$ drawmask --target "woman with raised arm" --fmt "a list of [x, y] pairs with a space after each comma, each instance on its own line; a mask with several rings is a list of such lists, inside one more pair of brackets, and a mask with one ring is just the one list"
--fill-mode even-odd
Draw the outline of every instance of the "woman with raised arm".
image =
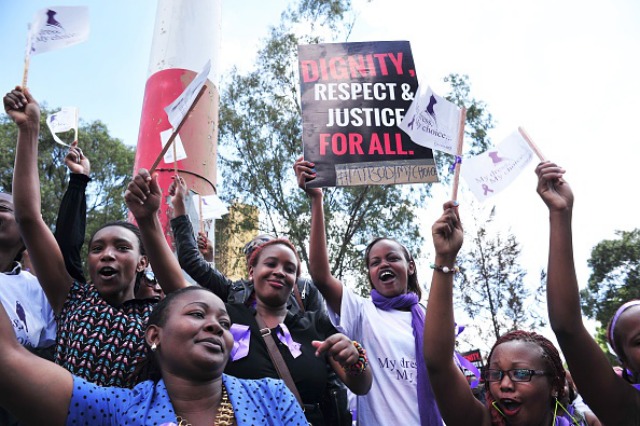
[[608, 336], [610, 343], [628, 372], [622, 377], [616, 374], [602, 350], [586, 329], [582, 319], [579, 291], [573, 258], [572, 225], [573, 194], [569, 185], [564, 179], [565, 170], [552, 162], [543, 162], [537, 166], [538, 183], [537, 192], [549, 209], [550, 231], [550, 244], [547, 283], [547, 299], [550, 323], [566, 359], [574, 381], [585, 402], [603, 424], [620, 426], [631, 425], [640, 425], [640, 392], [637, 388], [640, 367], [640, 301], [626, 303], [614, 315], [608, 329]]
[[[473, 394], [463, 373], [453, 360], [452, 356], [455, 345], [453, 302], [453, 283], [454, 275], [443, 268], [436, 268], [433, 273], [424, 332], [424, 356], [440, 411], [447, 426], [495, 426], [511, 425], [534, 426], [555, 426], [586, 425], [579, 420], [571, 417], [559, 401], [563, 399], [565, 388], [565, 373], [558, 351], [549, 340], [536, 333], [519, 330], [506, 333], [497, 340], [488, 357], [487, 368], [484, 372], [486, 405], [477, 400]], [[456, 258], [463, 241], [463, 233], [456, 202], [450, 201], [444, 205], [444, 214], [433, 224], [432, 233], [436, 254], [435, 263], [455, 271]]]
[[[264, 335], [271, 335], [292, 377], [304, 407], [307, 420], [315, 426], [329, 424], [318, 406], [328, 382], [328, 368], [332, 368], [349, 389], [357, 394], [367, 393], [371, 385], [372, 377], [363, 348], [336, 330], [322, 312], [306, 312], [293, 314], [287, 310], [287, 303], [300, 271], [300, 261], [294, 248], [288, 240], [276, 239], [262, 244], [254, 250], [249, 261], [249, 273], [255, 290], [256, 300], [255, 308], [241, 304], [226, 304], [237, 335], [238, 350], [234, 351], [225, 373], [245, 379], [254, 379], [268, 377], [279, 378], [278, 370], [271, 360]], [[125, 197], [128, 207], [137, 220], [154, 272], [160, 281], [186, 285], [179, 265], [165, 240], [157, 215], [162, 195], [155, 176], [152, 178], [143, 168], [129, 185]]]
[[387, 425], [396, 423], [400, 418], [404, 424], [419, 425], [441, 425], [442, 421], [433, 394], [422, 355], [424, 316], [424, 309], [419, 303], [421, 292], [417, 277], [415, 262], [405, 246], [390, 238], [376, 238], [365, 249], [365, 258], [369, 281], [373, 289], [371, 299], [362, 298], [346, 288], [331, 274], [328, 257], [325, 233], [322, 190], [306, 188], [305, 182], [314, 178], [313, 164], [300, 158], [293, 164], [299, 186], [305, 190], [311, 201], [310, 272], [314, 282], [323, 295], [329, 307], [332, 323], [352, 338], [361, 342], [368, 350], [375, 379], [370, 393], [357, 397], [357, 413], [359, 425]]
[[74, 374], [100, 385], [132, 387], [139, 381], [137, 365], [147, 356], [147, 349], [143, 342], [143, 332], [155, 300], [135, 301], [133, 291], [137, 272], [145, 270], [147, 260], [137, 227], [127, 222], [108, 223], [94, 233], [89, 243], [88, 260], [90, 282], [83, 282], [73, 278], [66, 269], [63, 255], [53, 235], [41, 216], [40, 186], [38, 172], [38, 140], [40, 109], [38, 104], [29, 92], [17, 87], [3, 98], [5, 110], [18, 127], [18, 140], [13, 178], [15, 217], [40, 283], [57, 317], [58, 327], [55, 361]]
[[72, 374], [65, 369], [30, 353], [17, 342], [4, 308], [0, 306], [0, 405], [8, 409], [25, 424], [106, 426], [185, 425], [201, 426], [220, 425], [306, 425], [306, 420], [293, 395], [281, 382], [269, 379], [257, 380], [242, 380], [222, 374], [233, 346], [233, 338], [229, 330], [231, 324], [223, 302], [208, 290], [197, 287], [189, 287], [171, 294], [157, 305], [149, 320], [143, 344], [150, 347], [157, 377], [140, 383], [133, 389], [98, 386]]

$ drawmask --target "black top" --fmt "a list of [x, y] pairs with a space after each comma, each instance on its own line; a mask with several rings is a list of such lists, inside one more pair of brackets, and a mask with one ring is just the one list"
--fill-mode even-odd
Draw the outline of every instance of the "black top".
[[[324, 340], [329, 336], [338, 332], [324, 313], [312, 312], [293, 314], [289, 312], [286, 317], [284, 323], [289, 330], [293, 340], [301, 345], [301, 355], [294, 359], [287, 346], [279, 341], [277, 328], [272, 330], [272, 334], [295, 383], [299, 393], [304, 403], [309, 404], [319, 403], [327, 385], [328, 373], [332, 369], [324, 355], [319, 357], [315, 357], [315, 348], [310, 344], [314, 340]], [[278, 374], [270, 358], [266, 344], [260, 333], [259, 327], [255, 320], [256, 310], [243, 304], [227, 304], [227, 310], [233, 323], [238, 324], [249, 325], [251, 333], [248, 356], [235, 361], [229, 361], [225, 370], [226, 374], [245, 379], [257, 379], [266, 377], [279, 378]]]

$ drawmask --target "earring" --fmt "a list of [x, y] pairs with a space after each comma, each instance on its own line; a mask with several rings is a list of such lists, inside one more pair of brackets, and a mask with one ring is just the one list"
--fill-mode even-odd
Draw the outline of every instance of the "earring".
[[492, 404], [493, 408], [504, 417], [506, 417], [505, 415], [500, 409], [497, 405], [497, 401], [493, 401]]
[[157, 348], [157, 344], [154, 342], [152, 343], [150, 348], [152, 352], [156, 352]]
[[570, 419], [571, 423], [574, 425], [579, 425], [580, 424], [576, 418], [572, 416], [572, 415], [557, 398], [557, 395], [554, 395], [555, 403], [554, 415], [553, 419], [553, 423], [555, 426], [556, 422], [558, 409], [560, 407], [564, 413], [566, 413]]

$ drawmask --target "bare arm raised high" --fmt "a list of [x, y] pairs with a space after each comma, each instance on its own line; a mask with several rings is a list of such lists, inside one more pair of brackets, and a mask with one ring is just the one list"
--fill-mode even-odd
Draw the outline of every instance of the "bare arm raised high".
[[547, 298], [550, 323], [564, 354], [573, 378], [584, 400], [603, 423], [610, 425], [637, 425], [640, 418], [640, 392], [615, 374], [604, 353], [585, 328], [582, 318], [578, 285], [573, 258], [572, 225], [573, 194], [569, 185], [563, 178], [565, 170], [550, 162], [542, 162], [536, 169], [538, 180], [537, 191], [549, 209], [550, 227], [550, 242], [547, 284]]
[[6, 94], [3, 100], [5, 110], [18, 127], [18, 138], [13, 179], [13, 194], [16, 220], [40, 283], [54, 311], [60, 314], [73, 280], [66, 269], [64, 259], [52, 232], [41, 217], [41, 199], [38, 169], [38, 142], [40, 114], [39, 105], [29, 92], [19, 87]]
[[[489, 412], [474, 396], [464, 375], [454, 362], [453, 357], [455, 344], [453, 298], [453, 286], [454, 274], [434, 269], [425, 320], [424, 335], [424, 355], [432, 387], [443, 419], [448, 426], [465, 425], [490, 425]], [[458, 207], [450, 200], [444, 206], [444, 212], [432, 227], [433, 241], [436, 253], [435, 264], [452, 268], [463, 241], [463, 231], [458, 213]]]
[[141, 169], [129, 184], [125, 193], [125, 201], [130, 211], [135, 218], [141, 231], [142, 239], [154, 272], [164, 292], [168, 294], [188, 285], [183, 276], [178, 262], [167, 243], [157, 214], [162, 198], [162, 191], [157, 181], [157, 175], [151, 176], [146, 169]]
[[336, 314], [340, 314], [343, 287], [342, 283], [331, 274], [326, 241], [326, 233], [324, 220], [323, 201], [323, 194], [321, 189], [315, 188], [305, 188], [305, 181], [315, 178], [314, 165], [301, 157], [296, 160], [293, 167], [295, 171], [299, 187], [303, 189], [310, 198], [311, 206], [311, 221], [309, 271], [315, 284], [322, 294], [328, 305]]

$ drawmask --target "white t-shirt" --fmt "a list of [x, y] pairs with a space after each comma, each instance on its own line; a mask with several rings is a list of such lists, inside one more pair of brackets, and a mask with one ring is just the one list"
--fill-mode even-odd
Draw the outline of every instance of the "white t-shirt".
[[36, 277], [25, 271], [20, 271], [17, 266], [13, 273], [0, 273], [0, 300], [13, 326], [17, 338], [20, 344], [28, 348], [44, 348], [54, 345], [56, 340], [56, 324], [53, 311]]
[[337, 316], [330, 308], [328, 313], [334, 325], [352, 339], [358, 341], [366, 350], [373, 376], [372, 386], [368, 394], [356, 397], [358, 424], [367, 426], [378, 425], [419, 425], [420, 421], [417, 398], [417, 374], [415, 340], [411, 324], [412, 316], [411, 312], [394, 310], [386, 311], [376, 308], [372, 301], [356, 295], [344, 288], [341, 305], [341, 315]]

